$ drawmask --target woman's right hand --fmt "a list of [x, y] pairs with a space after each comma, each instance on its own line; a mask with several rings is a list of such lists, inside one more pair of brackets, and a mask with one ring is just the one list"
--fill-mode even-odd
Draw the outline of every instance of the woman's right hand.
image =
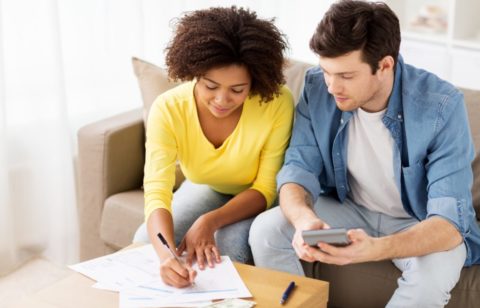
[[182, 264], [177, 261], [174, 257], [168, 257], [161, 262], [160, 267], [160, 275], [164, 283], [173, 287], [182, 288], [190, 286], [193, 282], [196, 276], [196, 271], [191, 268], [188, 264]]

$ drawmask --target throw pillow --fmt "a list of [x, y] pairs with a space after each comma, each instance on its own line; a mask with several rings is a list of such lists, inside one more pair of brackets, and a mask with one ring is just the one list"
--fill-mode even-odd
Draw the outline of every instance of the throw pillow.
[[132, 60], [133, 67], [141, 92], [143, 103], [143, 116], [145, 125], [150, 108], [155, 99], [164, 92], [181, 83], [169, 81], [167, 71], [153, 64], [135, 57], [133, 57]]

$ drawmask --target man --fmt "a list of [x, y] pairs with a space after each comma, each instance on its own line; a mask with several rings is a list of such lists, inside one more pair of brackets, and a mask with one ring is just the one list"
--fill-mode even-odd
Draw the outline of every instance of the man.
[[[277, 177], [281, 206], [270, 210], [256, 218], [250, 232], [250, 243], [256, 265], [304, 275], [299, 259], [340, 265], [389, 259], [403, 272], [388, 307], [426, 307], [447, 305], [450, 292], [458, 281], [462, 267], [480, 262], [480, 231], [475, 221], [471, 198], [473, 146], [462, 94], [453, 86], [430, 73], [405, 64], [399, 55], [400, 33], [398, 18], [385, 4], [359, 1], [342, 1], [332, 5], [318, 26], [309, 46], [319, 57], [319, 67], [307, 71], [303, 92], [297, 108], [293, 134], [283, 167]], [[351, 244], [345, 247], [337, 247], [320, 242], [317, 247], [309, 247], [302, 238], [302, 230], [327, 229], [334, 227], [343, 227], [349, 230], [347, 234]]]

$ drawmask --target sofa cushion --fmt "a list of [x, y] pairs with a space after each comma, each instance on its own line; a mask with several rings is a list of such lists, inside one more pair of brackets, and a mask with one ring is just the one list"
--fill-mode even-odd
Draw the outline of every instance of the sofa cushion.
[[297, 104], [302, 90], [303, 90], [304, 79], [306, 71], [310, 68], [314, 66], [314, 65], [307, 63], [295, 60], [289, 59], [286, 63], [284, 69], [284, 75], [286, 80], [286, 84], [293, 94], [295, 105]]
[[[302, 262], [305, 272], [307, 276], [330, 282], [328, 307], [365, 307], [367, 308], [384, 307], [397, 287], [397, 279], [401, 276], [401, 272], [389, 261], [375, 262], [341, 266], [322, 264], [318, 262], [312, 263]], [[480, 294], [480, 266], [476, 265], [471, 267], [462, 269], [461, 276], [459, 281], [451, 293], [452, 297], [447, 307], [476, 307], [477, 303], [478, 294]]]
[[144, 221], [144, 201], [143, 190], [139, 189], [120, 193], [113, 195], [106, 200], [102, 214], [100, 226], [100, 236], [105, 243], [115, 249], [119, 249], [127, 246], [131, 244], [134, 235], [137, 229]]
[[460, 89], [464, 95], [471, 131], [475, 148], [476, 156], [474, 160], [472, 165], [474, 176], [474, 182], [472, 190], [473, 204], [477, 215], [477, 219], [480, 220], [480, 91], [471, 90], [465, 89]]
[[163, 69], [155, 65], [140, 59], [133, 57], [132, 60], [133, 69], [137, 78], [141, 93], [143, 102], [144, 110], [143, 114], [145, 123], [148, 116], [148, 113], [153, 102], [160, 94], [174, 87], [181, 83], [169, 80], [166, 70]]

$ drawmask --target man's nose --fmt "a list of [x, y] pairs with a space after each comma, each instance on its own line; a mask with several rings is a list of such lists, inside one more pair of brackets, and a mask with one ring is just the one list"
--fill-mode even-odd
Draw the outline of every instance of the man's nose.
[[328, 92], [331, 94], [341, 93], [341, 82], [336, 78], [330, 78], [328, 85]]

